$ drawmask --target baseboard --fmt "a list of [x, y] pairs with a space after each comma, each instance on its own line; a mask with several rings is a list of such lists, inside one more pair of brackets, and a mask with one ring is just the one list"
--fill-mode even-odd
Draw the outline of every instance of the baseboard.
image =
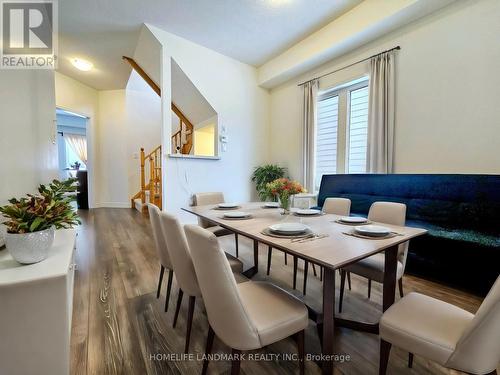
[[99, 202], [101, 203], [96, 203], [94, 207], [97, 208], [131, 208], [131, 203], [129, 202]]

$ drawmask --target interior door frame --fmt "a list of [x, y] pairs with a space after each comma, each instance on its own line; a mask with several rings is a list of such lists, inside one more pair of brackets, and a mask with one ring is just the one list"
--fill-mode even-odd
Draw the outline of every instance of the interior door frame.
[[89, 208], [95, 208], [95, 179], [94, 175], [95, 149], [94, 139], [93, 135], [95, 130], [94, 121], [90, 115], [77, 110], [72, 109], [68, 107], [60, 106], [56, 106], [56, 110], [58, 109], [69, 112], [73, 113], [76, 115], [81, 116], [86, 118], [86, 128], [87, 150], [87, 172], [88, 194], [88, 198]]

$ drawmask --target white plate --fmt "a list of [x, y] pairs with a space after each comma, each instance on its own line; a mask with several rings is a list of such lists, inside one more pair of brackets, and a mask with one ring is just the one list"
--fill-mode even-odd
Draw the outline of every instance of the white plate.
[[270, 208], [277, 208], [279, 207], [279, 203], [277, 202], [266, 202], [264, 205], [265, 207]]
[[345, 216], [340, 218], [340, 221], [347, 223], [363, 223], [367, 222], [367, 218], [359, 217], [355, 217]]
[[291, 223], [280, 223], [272, 225], [268, 228], [273, 232], [287, 234], [298, 234], [303, 233], [309, 229], [309, 227], [308, 226], [301, 223], [289, 222]]
[[383, 226], [375, 225], [365, 225], [363, 226], [358, 226], [354, 227], [354, 231], [359, 234], [367, 236], [378, 237], [380, 237], [388, 235], [391, 233], [391, 229]]
[[239, 205], [240, 204], [232, 202], [234, 203], [222, 203], [218, 204], [218, 206], [216, 207], [223, 208], [235, 208], [239, 206]]
[[316, 209], [300, 209], [296, 211], [296, 214], [301, 215], [317, 215], [321, 213], [321, 211]]
[[251, 215], [247, 212], [239, 211], [233, 211], [231, 212], [227, 212], [222, 216], [229, 218], [245, 218]]

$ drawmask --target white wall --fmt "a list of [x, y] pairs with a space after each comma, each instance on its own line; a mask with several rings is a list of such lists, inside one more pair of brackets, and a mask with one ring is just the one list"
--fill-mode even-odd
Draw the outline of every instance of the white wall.
[[130, 207], [130, 199], [140, 188], [139, 176], [140, 166], [139, 159], [134, 159], [134, 153], [138, 154], [142, 146], [147, 152], [161, 143], [160, 131], [161, 111], [160, 99], [144, 82], [137, 74], [132, 73], [126, 90], [117, 90], [97, 91], [79, 82], [61, 74], [56, 74], [57, 106], [89, 117], [88, 130], [89, 163], [92, 177], [89, 187], [94, 193], [90, 203], [92, 207]]
[[[343, 58], [332, 61], [316, 70], [278, 87], [271, 92], [271, 134], [270, 159], [289, 167], [292, 176], [301, 180], [301, 134], [302, 92], [297, 83], [348, 64], [397, 45], [403, 48], [398, 53], [396, 65], [396, 130], [395, 173], [500, 173], [500, 158], [497, 153], [500, 147], [500, 76], [496, 73], [500, 64], [500, 49], [497, 44], [500, 33], [500, 3], [496, 0], [461, 1], [353, 52]], [[362, 64], [322, 80], [322, 88], [333, 86], [358, 77], [368, 71], [368, 64]]]
[[37, 185], [41, 183], [46, 183], [57, 176], [57, 148], [54, 142], [56, 133], [55, 116], [54, 81], [54, 72], [42, 70], [0, 70], [0, 204], [5, 204], [8, 199], [35, 192]]
[[[189, 204], [191, 196], [194, 192], [223, 191], [227, 200], [248, 201], [253, 195], [254, 188], [250, 180], [250, 176], [254, 168], [267, 160], [268, 152], [267, 145], [269, 95], [266, 90], [256, 87], [256, 69], [164, 31], [147, 25], [163, 46], [162, 63], [162, 93], [164, 144], [169, 145], [171, 124], [170, 105], [171, 98], [170, 77], [170, 61], [172, 57], [218, 114], [220, 131], [225, 126], [229, 140], [226, 152], [220, 153], [221, 160], [183, 159], [165, 157], [164, 188], [164, 205], [167, 210], [181, 214], [180, 208]], [[192, 215], [181, 215], [183, 221], [194, 221]]]
[[138, 74], [133, 71], [128, 82], [126, 93], [127, 135], [128, 184], [129, 195], [135, 195], [140, 189], [140, 159], [134, 159], [134, 154], [138, 155], [141, 147], [144, 147], [146, 153], [150, 152], [155, 148], [161, 144], [161, 99], [145, 82]]

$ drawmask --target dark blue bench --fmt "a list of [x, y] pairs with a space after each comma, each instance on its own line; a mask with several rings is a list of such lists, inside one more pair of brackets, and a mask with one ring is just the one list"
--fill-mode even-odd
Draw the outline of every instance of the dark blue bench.
[[372, 203], [378, 201], [400, 202], [407, 205], [407, 225], [428, 229], [428, 234], [412, 240], [410, 244], [406, 270], [409, 273], [457, 287], [482, 295], [486, 294], [500, 272], [500, 175], [379, 174], [351, 174], [347, 175], [323, 175], [318, 198], [318, 207], [322, 207], [327, 197], [342, 197], [352, 200], [351, 211], [352, 215], [366, 215]]

